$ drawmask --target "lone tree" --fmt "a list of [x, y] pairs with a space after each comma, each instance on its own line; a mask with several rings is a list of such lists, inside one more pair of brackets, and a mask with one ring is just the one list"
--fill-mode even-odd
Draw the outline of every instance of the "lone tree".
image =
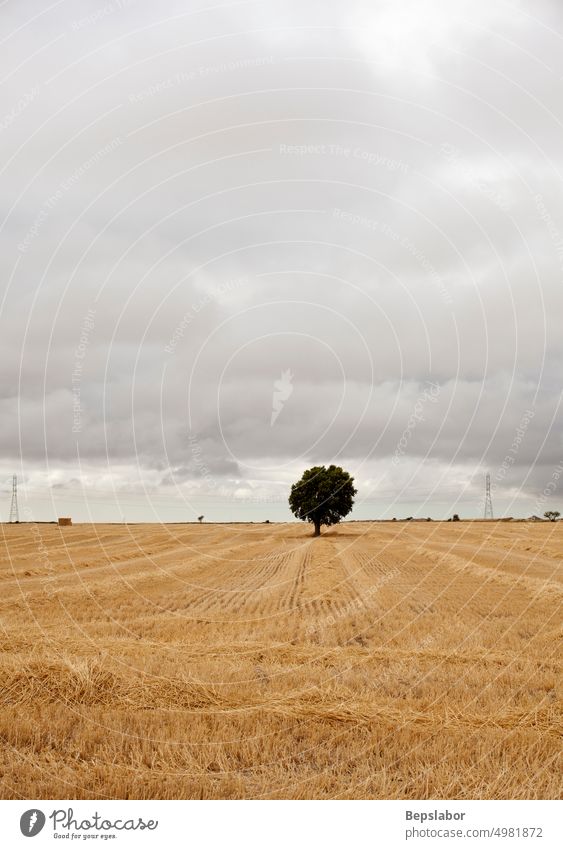
[[560, 511], [547, 511], [544, 513], [544, 517], [546, 518], [550, 521], [554, 522], [558, 519], [560, 515]]
[[340, 467], [331, 465], [327, 468], [323, 466], [313, 467], [305, 471], [301, 479], [292, 486], [289, 498], [289, 505], [293, 514], [301, 520], [311, 522], [315, 529], [314, 536], [319, 536], [321, 525], [335, 525], [352, 510], [357, 491], [354, 487], [354, 479]]

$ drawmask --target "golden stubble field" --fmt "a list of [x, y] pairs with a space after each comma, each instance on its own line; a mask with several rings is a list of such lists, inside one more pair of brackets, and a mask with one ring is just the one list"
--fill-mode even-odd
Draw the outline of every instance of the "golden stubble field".
[[2, 525], [0, 572], [0, 789], [2, 798], [553, 798], [561, 795], [561, 621], [563, 525], [521, 523], [408, 523], [346, 523], [314, 540], [305, 525], [80, 525], [68, 528], [45, 525]]

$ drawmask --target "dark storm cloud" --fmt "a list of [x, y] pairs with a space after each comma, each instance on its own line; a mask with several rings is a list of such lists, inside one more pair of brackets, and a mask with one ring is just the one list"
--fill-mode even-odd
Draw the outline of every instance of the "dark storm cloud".
[[[245, 480], [265, 497], [294, 469], [334, 458], [353, 463], [366, 491], [377, 481], [401, 488], [412, 473], [449, 492], [489, 467], [508, 494], [523, 486], [533, 500], [561, 459], [560, 398], [563, 251], [560, 35], [563, 15], [556, 3], [541, 3], [530, 17], [524, 4], [420, 2], [360, 4], [239, 3], [215, 9], [209, 4], [170, 3], [158, 10], [139, 2], [3, 5], [3, 83], [0, 108], [3, 308], [0, 449], [7, 469], [21, 457], [30, 474], [48, 465], [58, 484], [76, 476], [77, 456], [92, 481], [108, 467], [125, 485], [133, 467], [148, 486], [193, 484], [246, 493]], [[526, 411], [532, 411], [509, 467], [499, 474]]]

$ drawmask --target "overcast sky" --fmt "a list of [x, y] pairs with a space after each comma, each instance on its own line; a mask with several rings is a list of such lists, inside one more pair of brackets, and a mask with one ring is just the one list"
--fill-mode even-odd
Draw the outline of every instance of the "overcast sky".
[[18, 473], [24, 517], [48, 518], [65, 511], [77, 518], [179, 519], [285, 518], [288, 486], [308, 465], [337, 462], [355, 474], [359, 490], [355, 517], [481, 515], [486, 471], [490, 471], [496, 513], [525, 515], [563, 506], [563, 452], [560, 403], [563, 336], [563, 9], [562, 3], [446, 0], [195, 2], [132, 0], [34, 2], [14, 0], [0, 4], [0, 191], [2, 242], [0, 479], [7, 518], [12, 473]]

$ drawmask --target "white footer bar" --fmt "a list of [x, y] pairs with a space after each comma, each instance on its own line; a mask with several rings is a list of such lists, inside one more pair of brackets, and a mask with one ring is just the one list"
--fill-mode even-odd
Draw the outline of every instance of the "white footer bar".
[[450, 802], [354, 801], [46, 801], [0, 801], [1, 842], [3, 846], [79, 845], [129, 847], [182, 847], [244, 849], [328, 849], [418, 847], [445, 849], [452, 847], [536, 847], [540, 849], [554, 849], [563, 846], [561, 801], [456, 801]]

